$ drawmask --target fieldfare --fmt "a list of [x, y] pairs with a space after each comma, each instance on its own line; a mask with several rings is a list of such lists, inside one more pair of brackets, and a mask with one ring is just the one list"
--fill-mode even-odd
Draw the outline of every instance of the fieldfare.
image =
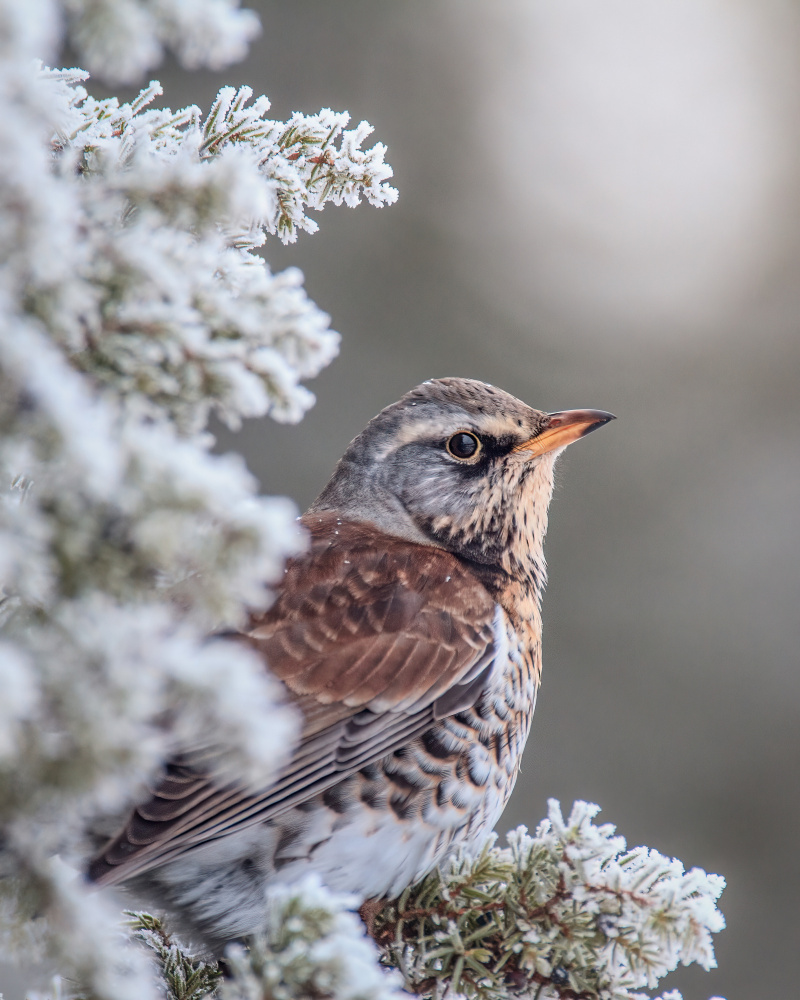
[[290, 561], [271, 609], [254, 615], [239, 638], [257, 650], [303, 716], [303, 734], [289, 764], [262, 791], [223, 781], [185, 754], [167, 763], [148, 800], [137, 807], [122, 830], [92, 862], [88, 874], [97, 884], [126, 884], [149, 903], [171, 911], [183, 927], [218, 952], [232, 939], [255, 933], [264, 922], [267, 884], [315, 870], [329, 887], [369, 898], [392, 896], [428, 872], [458, 845], [479, 842], [495, 825], [513, 789], [529, 729], [541, 673], [541, 598], [546, 575], [543, 548], [555, 458], [567, 445], [612, 419], [608, 412], [582, 409], [546, 414], [483, 382], [447, 377], [423, 383], [377, 415], [347, 449], [326, 487], [302, 519], [311, 539], [308, 552]]

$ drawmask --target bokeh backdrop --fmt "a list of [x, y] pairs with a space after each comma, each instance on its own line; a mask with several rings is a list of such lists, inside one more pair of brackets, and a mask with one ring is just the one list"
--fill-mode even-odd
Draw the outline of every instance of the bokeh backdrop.
[[548, 797], [594, 800], [629, 839], [727, 876], [722, 903], [729, 929], [718, 938], [719, 971], [686, 970], [671, 978], [689, 1000], [721, 994], [730, 1000], [798, 996], [800, 977], [800, 669], [800, 441], [800, 7], [780, 0], [259, 0], [264, 29], [247, 62], [217, 75], [162, 71], [166, 103], [208, 106], [222, 83], [246, 83], [271, 97], [276, 117], [330, 106], [371, 121], [388, 148], [401, 200], [391, 209], [327, 209], [319, 232], [287, 248], [271, 240], [265, 253], [274, 269], [300, 265], [311, 297], [330, 313], [343, 338], [340, 358], [314, 383], [318, 404], [297, 428], [253, 421], [237, 436], [219, 433], [220, 448], [242, 450], [266, 492], [291, 495], [302, 508], [314, 498], [346, 445], [374, 413], [424, 378], [456, 374], [494, 382], [539, 408], [600, 407], [617, 413], [619, 421], [569, 450], [561, 462], [547, 546], [551, 580], [545, 602], [545, 677], [523, 773], [501, 828], [540, 820]]

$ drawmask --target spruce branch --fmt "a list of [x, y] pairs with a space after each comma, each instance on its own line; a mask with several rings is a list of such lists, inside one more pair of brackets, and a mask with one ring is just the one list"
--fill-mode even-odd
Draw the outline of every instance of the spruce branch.
[[269, 915], [262, 933], [244, 945], [230, 945], [225, 953], [225, 979], [219, 965], [196, 958], [167, 929], [159, 918], [144, 912], [131, 913], [131, 927], [137, 939], [145, 944], [156, 956], [161, 991], [168, 1000], [199, 1000], [213, 994], [214, 1000], [404, 1000], [398, 973], [381, 969], [377, 947], [366, 935], [363, 926], [353, 911], [354, 898], [328, 891], [315, 876], [310, 876], [291, 886], [274, 885], [269, 891]]
[[329, 203], [357, 206], [364, 196], [375, 207], [395, 201], [383, 144], [361, 149], [372, 128], [365, 122], [347, 131], [348, 114], [324, 110], [315, 116], [293, 115], [289, 122], [267, 120], [268, 98], [253, 98], [251, 88], [222, 88], [204, 122], [196, 106], [174, 111], [150, 107], [162, 90], [154, 80], [130, 103], [90, 98], [82, 84], [86, 73], [43, 70], [40, 76], [62, 108], [52, 144], [56, 172], [69, 185], [82, 219], [79, 241], [81, 301], [65, 302], [64, 287], [31, 285], [26, 293], [31, 309], [68, 345], [74, 365], [154, 418], [172, 420], [184, 434], [202, 429], [211, 411], [234, 428], [245, 418], [270, 414], [279, 420], [298, 421], [314, 400], [301, 381], [314, 376], [336, 355], [339, 336], [328, 329], [329, 319], [306, 298], [296, 269], [273, 276], [255, 251], [271, 233], [288, 242], [319, 227], [307, 213]]
[[329, 891], [313, 874], [293, 885], [275, 885], [268, 891], [269, 907], [267, 922], [263, 930], [246, 948], [230, 945], [225, 955], [230, 974], [220, 987], [221, 1000], [405, 1000], [401, 980], [396, 972], [380, 967], [378, 950], [353, 910], [355, 898]]
[[[257, 485], [239, 457], [214, 455], [206, 426], [212, 412], [233, 427], [254, 415], [297, 421], [314, 401], [304, 384], [335, 356], [339, 343], [326, 315], [307, 298], [297, 269], [274, 274], [256, 252], [270, 232], [315, 228], [306, 213], [330, 201], [392, 201], [381, 147], [366, 151], [343, 130], [346, 117], [294, 116], [290, 124], [266, 120], [267, 98], [252, 101], [249, 90], [225, 91], [206, 122], [198, 108], [158, 109], [159, 84], [153, 80], [132, 102], [90, 97], [83, 69], [46, 70], [38, 60], [67, 38], [92, 66], [121, 78], [140, 71], [166, 43], [186, 61], [217, 62], [245, 39], [247, 23], [229, 0], [0, 0], [0, 141], [5, 165], [0, 182], [0, 621], [0, 949], [5, 957], [46, 957], [93, 1000], [146, 1000], [153, 992], [148, 968], [115, 921], [114, 903], [52, 860], [56, 854], [80, 865], [87, 825], [108, 823], [126, 807], [175, 746], [224, 746], [217, 763], [249, 781], [268, 782], [292, 746], [297, 724], [256, 656], [208, 632], [243, 621], [247, 608], [264, 607], [287, 558], [305, 544], [291, 502], [258, 496]], [[308, 159], [330, 154], [340, 174], [316, 187], [318, 165], [280, 146], [291, 129], [303, 131]], [[177, 966], [186, 983], [195, 982], [188, 967]]]
[[408, 988], [421, 996], [439, 997], [457, 992], [472, 1000], [504, 1000], [517, 993], [548, 1000], [639, 1000], [677, 965], [697, 963], [708, 969], [716, 965], [710, 936], [725, 925], [715, 904], [724, 886], [724, 880], [696, 869], [685, 873], [681, 864], [646, 848], [628, 849], [609, 824], [597, 827], [592, 821], [599, 808], [577, 801], [565, 823], [557, 802], [551, 799], [549, 815], [532, 838], [522, 826], [508, 835], [509, 847], [501, 850], [489, 843], [477, 856], [457, 856], [446, 872], [435, 872], [408, 890], [377, 917], [374, 932], [386, 962], [402, 970]]
[[125, 911], [130, 918], [129, 926], [136, 940], [142, 942], [155, 956], [168, 1000], [201, 1000], [215, 991], [222, 977], [222, 971], [217, 963], [206, 962], [191, 955], [166, 929], [161, 919], [143, 911]]

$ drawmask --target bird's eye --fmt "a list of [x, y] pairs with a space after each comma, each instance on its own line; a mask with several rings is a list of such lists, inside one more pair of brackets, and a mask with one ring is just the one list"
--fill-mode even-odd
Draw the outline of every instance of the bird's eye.
[[446, 444], [448, 452], [454, 457], [460, 460], [467, 460], [475, 457], [478, 453], [481, 447], [481, 442], [477, 436], [469, 432], [458, 432], [450, 437]]

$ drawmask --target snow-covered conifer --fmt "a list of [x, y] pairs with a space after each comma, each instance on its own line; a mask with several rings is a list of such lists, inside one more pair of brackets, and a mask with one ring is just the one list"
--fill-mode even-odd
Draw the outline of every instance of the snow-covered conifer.
[[268, 119], [268, 100], [225, 87], [208, 113], [154, 107], [162, 89], [153, 82], [130, 104], [88, 96], [83, 70], [49, 70], [36, 60], [51, 58], [65, 30], [74, 49], [108, 79], [138, 76], [168, 43], [186, 64], [218, 64], [243, 53], [254, 18], [227, 1], [105, 0], [99, 3], [0, 0], [0, 472], [3, 488], [0, 504], [0, 826], [0, 952], [47, 957], [96, 997], [143, 996], [141, 951], [130, 948], [111, 904], [66, 867], [88, 825], [126, 805], [172, 746], [199, 746], [212, 732], [222, 768], [232, 755], [244, 776], [266, 782], [291, 746], [296, 724], [254, 654], [208, 633], [241, 621], [246, 607], [263, 605], [286, 557], [305, 544], [290, 502], [258, 496], [255, 482], [238, 457], [213, 455], [205, 428], [211, 412], [232, 427], [255, 415], [297, 421], [314, 399], [303, 384], [335, 356], [339, 337], [305, 293], [297, 269], [273, 274], [256, 250], [271, 233], [287, 242], [317, 226], [307, 213], [331, 203], [388, 205], [396, 196], [380, 143], [366, 150], [367, 123], [347, 131], [348, 115], [327, 110], [282, 122]]

